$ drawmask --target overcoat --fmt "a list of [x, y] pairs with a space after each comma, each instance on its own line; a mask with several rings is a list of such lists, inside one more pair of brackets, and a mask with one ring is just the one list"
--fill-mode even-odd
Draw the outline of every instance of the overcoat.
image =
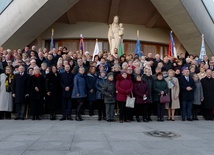
[[[72, 93], [73, 86], [74, 74], [70, 73], [71, 72], [67, 73], [69, 72], [66, 72], [62, 73], [60, 77], [61, 85], [62, 97], [66, 98], [70, 98]], [[69, 87], [69, 91], [65, 91], [66, 86], [67, 87]]]
[[25, 97], [28, 93], [28, 88], [27, 90], [29, 75], [25, 73], [23, 75], [17, 74], [14, 75], [14, 80], [12, 86], [12, 94], [15, 94], [15, 103], [24, 103], [25, 99]]
[[[179, 83], [177, 78], [173, 77], [172, 76], [172, 80], [174, 84], [174, 85], [171, 89], [170, 96], [171, 94], [171, 108], [174, 109], [179, 109], [180, 107], [179, 95], [180, 91]], [[170, 88], [169, 83], [170, 79], [171, 81], [170, 77], [168, 77], [165, 79], [168, 85], [168, 88]], [[165, 106], [166, 109], [170, 108], [169, 107], [169, 103], [166, 103]]]
[[[193, 101], [194, 99], [194, 97], [195, 83], [193, 79], [193, 78], [189, 76], [189, 83], [186, 79], [185, 76], [182, 75], [179, 79], [180, 90], [181, 96], [182, 101]], [[186, 89], [187, 87], [191, 87], [192, 89], [191, 91], [187, 91]]]
[[204, 77], [201, 81], [202, 84], [204, 97], [203, 106], [204, 109], [214, 109], [214, 89], [213, 91], [214, 85], [214, 79], [212, 78], [205, 77], [205, 79]]
[[12, 96], [12, 92], [7, 92], [6, 89], [5, 85], [5, 81], [7, 77], [4, 73], [0, 75], [0, 111], [12, 111], [13, 109], [13, 103]]

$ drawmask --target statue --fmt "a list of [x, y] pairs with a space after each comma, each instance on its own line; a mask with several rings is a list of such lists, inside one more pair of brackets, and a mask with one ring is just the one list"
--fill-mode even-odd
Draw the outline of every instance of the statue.
[[114, 52], [117, 51], [120, 43], [120, 42], [123, 43], [124, 28], [122, 23], [119, 24], [119, 18], [118, 16], [114, 16], [114, 18], [113, 23], [109, 25], [108, 38], [110, 50], [112, 55], [116, 57], [117, 57], [117, 53]]

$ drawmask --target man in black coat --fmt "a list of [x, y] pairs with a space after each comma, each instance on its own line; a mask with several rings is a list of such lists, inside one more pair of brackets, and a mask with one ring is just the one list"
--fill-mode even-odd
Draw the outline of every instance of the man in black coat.
[[195, 87], [195, 83], [193, 79], [189, 75], [189, 69], [187, 67], [183, 67], [182, 70], [183, 70], [183, 74], [179, 79], [180, 89], [182, 104], [182, 121], [185, 121], [186, 116], [188, 121], [192, 121], [191, 114], [192, 106], [194, 99], [194, 90], [196, 86]]
[[47, 59], [44, 58], [44, 54], [41, 52], [38, 53], [38, 58], [36, 59], [36, 63], [38, 67], [41, 67], [41, 64]]
[[63, 115], [61, 119], [59, 120], [61, 121], [66, 120], [66, 116], [68, 120], [72, 120], [71, 113], [71, 98], [73, 86], [74, 73], [73, 75], [70, 71], [70, 67], [69, 65], [65, 65], [65, 72], [61, 74], [60, 81], [61, 81], [62, 95], [62, 113]]
[[18, 71], [19, 69], [19, 74], [17, 74], [14, 76], [14, 80], [12, 90], [12, 95], [15, 99], [16, 109], [17, 115], [15, 119], [15, 120], [19, 120], [20, 119], [24, 120], [25, 103], [25, 99], [28, 94], [27, 90], [28, 76], [29, 78], [28, 74], [25, 73], [25, 69], [24, 66], [19, 66]]
[[206, 120], [213, 120], [213, 116], [214, 102], [214, 95], [213, 91], [214, 85], [214, 79], [212, 77], [212, 72], [209, 68], [206, 72], [206, 77], [201, 80], [202, 85], [203, 89], [204, 99], [202, 106], [203, 105], [205, 117]]

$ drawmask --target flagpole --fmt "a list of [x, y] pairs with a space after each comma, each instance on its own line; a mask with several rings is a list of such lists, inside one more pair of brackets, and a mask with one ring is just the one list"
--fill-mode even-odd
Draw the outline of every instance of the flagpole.
[[52, 27], [51, 39], [50, 46], [50, 50], [52, 50], [54, 45], [53, 40], [54, 33], [54, 29]]
[[52, 38], [54, 34], [54, 29], [52, 27]]
[[95, 54], [96, 55], [99, 53], [98, 40], [99, 39], [96, 39], [95, 46], [92, 58], [92, 61], [94, 61]]
[[137, 38], [139, 41], [139, 30], [137, 30]]

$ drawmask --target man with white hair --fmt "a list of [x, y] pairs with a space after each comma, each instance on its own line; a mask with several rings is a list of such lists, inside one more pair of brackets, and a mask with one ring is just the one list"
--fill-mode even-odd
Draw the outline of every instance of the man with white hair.
[[28, 78], [29, 76], [25, 73], [25, 69], [24, 66], [19, 66], [19, 74], [15, 74], [14, 76], [14, 80], [12, 88], [12, 95], [15, 99], [14, 102], [15, 100], [16, 108], [17, 115], [15, 119], [16, 120], [24, 120], [25, 103], [25, 99], [28, 94], [27, 89]]

